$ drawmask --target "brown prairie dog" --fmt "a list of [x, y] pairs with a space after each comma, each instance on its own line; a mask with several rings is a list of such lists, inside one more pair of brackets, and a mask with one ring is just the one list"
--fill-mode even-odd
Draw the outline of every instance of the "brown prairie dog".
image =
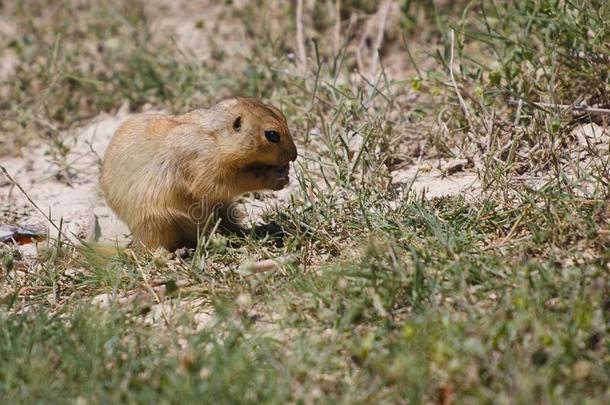
[[129, 227], [133, 234], [134, 243], [152, 249], [162, 246], [171, 251], [179, 247], [196, 245], [199, 231], [213, 212], [219, 213], [225, 226], [236, 226], [235, 221], [228, 217], [230, 205], [234, 198], [246, 192], [266, 189], [279, 190], [288, 184], [289, 162], [296, 159], [297, 151], [283, 114], [276, 108], [251, 99], [237, 98], [223, 101], [208, 109], [196, 110], [183, 115], [141, 114], [129, 118], [117, 129], [105, 154], [101, 178], [101, 187], [109, 205]]

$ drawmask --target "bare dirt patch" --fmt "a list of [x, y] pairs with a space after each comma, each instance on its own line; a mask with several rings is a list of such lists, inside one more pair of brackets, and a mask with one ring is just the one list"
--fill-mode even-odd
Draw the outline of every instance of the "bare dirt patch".
[[[97, 221], [105, 240], [122, 240], [128, 231], [103, 203], [98, 186], [100, 160], [114, 132], [127, 114], [120, 111], [115, 117], [104, 114], [97, 117], [90, 125], [64, 133], [62, 139], [64, 153], [59, 158], [51, 146], [40, 143], [25, 147], [21, 157], [9, 157], [3, 159], [2, 164], [16, 183], [22, 187], [27, 196], [8, 179], [0, 177], [3, 208], [9, 212], [23, 212], [26, 208], [29, 215], [13, 219], [21, 224], [42, 225], [48, 228], [51, 235], [57, 236], [58, 231], [50, 222], [62, 227], [63, 234], [73, 240], [80, 238], [90, 239], [95, 238], [95, 225]], [[34, 202], [29, 202], [28, 197]]]

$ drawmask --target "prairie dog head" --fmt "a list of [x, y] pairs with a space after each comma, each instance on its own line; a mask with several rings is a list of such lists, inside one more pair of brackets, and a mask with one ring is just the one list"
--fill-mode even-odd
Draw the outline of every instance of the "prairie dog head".
[[236, 98], [223, 101], [211, 108], [210, 112], [213, 116], [213, 111], [219, 111], [218, 117], [223, 116], [222, 130], [217, 131], [218, 137], [217, 141], [221, 148], [226, 154], [226, 159], [237, 169], [247, 174], [269, 179], [268, 188], [276, 190], [283, 188], [288, 182], [289, 162], [296, 160], [297, 156], [297, 151], [285, 118], [281, 111], [275, 107], [252, 99], [242, 98]]
[[[234, 175], [242, 179], [254, 179], [251, 181], [242, 181], [240, 192], [268, 189], [279, 190], [288, 183], [289, 163], [297, 158], [297, 151], [285, 118], [281, 111], [275, 107], [250, 98], [231, 98], [223, 101], [206, 110], [199, 110], [188, 120], [204, 127], [204, 132], [213, 139], [215, 160]], [[201, 144], [202, 152], [196, 159], [209, 157], [209, 145]], [[188, 138], [199, 137], [197, 133], [191, 133]], [[194, 169], [203, 166], [194, 163]], [[189, 145], [199, 144], [195, 141]]]
[[297, 151], [285, 118], [281, 111], [275, 107], [252, 99], [242, 98], [236, 98], [223, 101], [213, 107], [210, 112], [218, 110], [223, 111], [217, 116], [223, 116], [223, 129], [219, 134], [218, 142], [222, 145], [224, 150], [230, 150], [232, 155], [234, 149], [239, 146], [239, 156], [234, 156], [243, 164], [257, 164], [269, 166], [281, 166], [295, 160], [297, 156]]

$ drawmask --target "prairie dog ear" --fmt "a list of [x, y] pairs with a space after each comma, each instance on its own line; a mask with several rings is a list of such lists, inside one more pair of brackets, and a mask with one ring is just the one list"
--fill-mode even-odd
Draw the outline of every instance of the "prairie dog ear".
[[233, 125], [233, 129], [237, 132], [239, 132], [241, 129], [242, 121], [241, 116], [239, 116], [234, 120]]
[[268, 108], [276, 114], [278, 119], [284, 119], [284, 117], [283, 113], [279, 109], [272, 105], [268, 104], [265, 106]]

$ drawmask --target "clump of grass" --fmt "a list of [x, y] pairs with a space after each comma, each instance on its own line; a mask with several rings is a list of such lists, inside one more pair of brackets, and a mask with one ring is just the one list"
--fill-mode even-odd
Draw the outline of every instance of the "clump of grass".
[[[459, 84], [453, 86], [453, 109], [443, 112], [447, 123], [442, 127], [447, 135], [461, 134], [448, 144], [454, 154], [461, 153], [485, 156], [483, 182], [492, 187], [501, 182], [503, 189], [513, 176], [546, 176], [558, 178], [566, 174], [566, 168], [578, 150], [574, 134], [581, 125], [596, 124], [607, 125], [607, 116], [603, 114], [576, 111], [575, 107], [593, 106], [606, 110], [610, 105], [610, 79], [607, 68], [610, 52], [607, 46], [610, 30], [607, 7], [597, 2], [570, 2], [521, 1], [517, 2], [491, 2], [471, 3], [464, 10], [462, 18], [454, 23], [455, 41], [447, 40], [443, 51], [437, 54], [437, 58], [444, 66], [444, 72], [454, 72]], [[594, 177], [606, 177], [603, 170], [584, 171], [583, 181]], [[598, 168], [603, 166], [604, 154], [590, 153], [588, 162], [595, 161]], [[441, 74], [450, 87], [449, 75]], [[450, 55], [456, 59], [450, 67]], [[444, 92], [444, 96], [450, 96], [451, 92]], [[476, 13], [481, 18], [472, 18]]]
[[150, 21], [154, 11], [140, 3], [131, 4], [89, 4], [82, 7], [66, 0], [60, 7], [53, 6], [52, 2], [38, 2], [35, 6], [22, 8], [12, 4], [3, 4], [4, 11], [15, 23], [16, 31], [4, 40], [6, 58], [14, 58], [17, 62], [14, 70], [4, 77], [0, 85], [5, 96], [0, 104], [2, 116], [0, 154], [6, 154], [8, 145], [21, 145], [34, 134], [52, 140], [57, 139], [60, 131], [93, 117], [103, 111], [114, 111], [126, 102], [133, 112], [148, 103], [174, 111], [184, 110], [208, 101], [210, 95], [205, 85], [206, 70], [202, 69], [188, 56], [177, 51], [171, 32], [152, 34]]
[[[118, 309], [102, 312], [80, 307], [58, 316], [51, 317], [42, 313], [23, 315], [2, 320], [2, 332], [6, 337], [0, 345], [0, 357], [5, 365], [0, 372], [2, 382], [1, 395], [15, 403], [23, 403], [43, 401], [56, 402], [66, 398], [81, 401], [121, 402], [178, 401], [233, 402], [256, 403], [281, 400], [287, 396], [287, 386], [280, 383], [284, 377], [279, 370], [268, 366], [277, 361], [271, 353], [263, 354], [274, 345], [262, 339], [258, 344], [253, 336], [246, 339], [247, 325], [240, 325], [230, 321], [216, 323], [213, 328], [203, 330], [180, 344], [170, 331], [160, 332], [134, 321]], [[218, 334], [222, 329], [224, 338], [219, 339]]]
[[540, 100], [561, 104], [582, 104], [604, 106], [610, 106], [610, 94], [607, 64], [610, 57], [607, 40], [610, 35], [610, 9], [602, 2], [543, 2], [523, 1], [502, 3], [495, 7], [484, 3], [480, 9], [485, 19], [464, 25], [465, 39], [486, 40], [490, 50], [497, 59], [495, 69], [487, 72], [487, 85], [492, 95], [494, 90], [527, 100], [536, 101]]

